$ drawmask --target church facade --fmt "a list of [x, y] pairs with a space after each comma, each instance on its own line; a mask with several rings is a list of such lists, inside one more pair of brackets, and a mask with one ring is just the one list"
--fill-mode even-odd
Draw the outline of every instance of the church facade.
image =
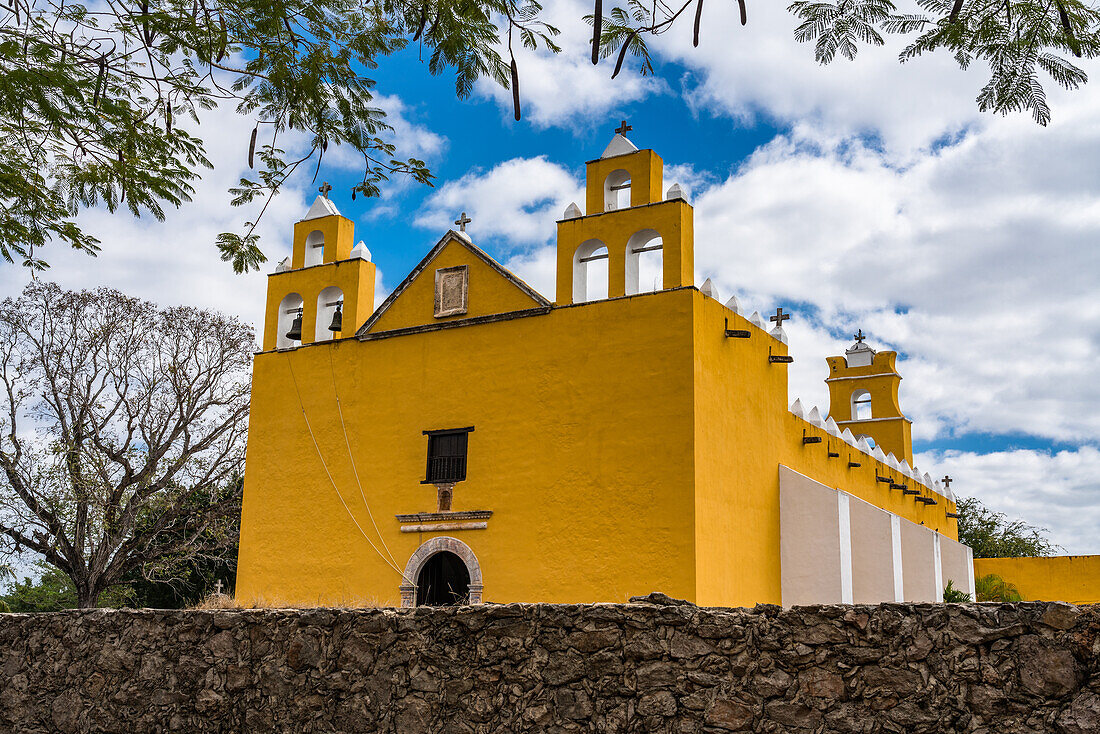
[[828, 415], [788, 400], [786, 313], [745, 315], [734, 298], [722, 304], [709, 283], [694, 285], [692, 209], [678, 186], [664, 187], [662, 158], [617, 134], [601, 156], [587, 164], [586, 209], [571, 205], [557, 226], [557, 281], [553, 302], [535, 291], [478, 247], [464, 231], [449, 231], [377, 309], [373, 309], [375, 270], [365, 245], [353, 246], [353, 225], [323, 196], [295, 227], [293, 255], [270, 276], [262, 350], [255, 358], [236, 597], [252, 603], [417, 605], [450, 603], [619, 601], [655, 590], [705, 605], [731, 605], [940, 600], [945, 584], [973, 592], [973, 563], [969, 549], [957, 542], [956, 507], [950, 489], [912, 467], [910, 426], [899, 405], [896, 353], [871, 350], [860, 333], [851, 350], [827, 359]]

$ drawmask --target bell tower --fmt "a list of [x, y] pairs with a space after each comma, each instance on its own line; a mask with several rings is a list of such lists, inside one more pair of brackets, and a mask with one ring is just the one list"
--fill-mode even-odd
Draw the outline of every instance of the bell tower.
[[693, 285], [693, 211], [676, 183], [663, 193], [663, 160], [651, 149], [640, 150], [624, 136], [631, 128], [624, 120], [600, 158], [587, 163], [585, 213], [574, 203], [567, 208], [564, 218], [558, 222], [556, 303], [562, 305], [584, 302], [587, 298], [589, 262], [607, 260], [607, 298], [613, 298], [649, 290], [639, 283], [640, 260], [647, 253], [659, 253], [659, 290]]
[[263, 343], [263, 351], [290, 348], [352, 335], [373, 311], [376, 270], [369, 251], [362, 242], [353, 247], [354, 223], [341, 215], [327, 195], [331, 187], [326, 183], [304, 218], [295, 224], [292, 255], [281, 262], [269, 277]]
[[863, 342], [865, 338], [861, 330], [855, 335], [856, 343], [841, 356], [825, 358], [831, 371], [826, 381], [830, 392], [829, 415], [837, 424], [840, 429], [849, 428], [856, 437], [867, 436], [886, 454], [892, 453], [899, 462], [903, 460], [913, 464], [911, 421], [901, 412], [898, 395], [901, 378], [896, 369], [897, 352], [891, 351], [876, 352]]

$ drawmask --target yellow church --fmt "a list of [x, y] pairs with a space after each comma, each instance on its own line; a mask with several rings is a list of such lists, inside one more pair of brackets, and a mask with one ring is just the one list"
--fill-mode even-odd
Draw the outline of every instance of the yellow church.
[[493, 602], [617, 602], [656, 590], [706, 606], [940, 600], [946, 584], [974, 593], [974, 568], [971, 550], [957, 542], [956, 506], [950, 489], [913, 467], [910, 422], [901, 411], [896, 353], [874, 350], [859, 332], [846, 354], [828, 357], [822, 370], [831, 395], [827, 413], [788, 399], [786, 313], [744, 315], [735, 299], [722, 303], [710, 282], [695, 286], [692, 207], [677, 184], [665, 188], [662, 160], [653, 150], [639, 150], [620, 129], [600, 157], [587, 163], [585, 210], [571, 204], [557, 225], [556, 294], [550, 302], [474, 244], [461, 218], [375, 310], [375, 268], [365, 244], [354, 245], [353, 224], [323, 195], [294, 227], [293, 254], [270, 275], [262, 349], [255, 357], [236, 596], [247, 603], [422, 605]]

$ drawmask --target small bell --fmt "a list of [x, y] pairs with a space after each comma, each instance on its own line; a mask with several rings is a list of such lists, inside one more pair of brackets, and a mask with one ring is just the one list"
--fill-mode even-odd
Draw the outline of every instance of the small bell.
[[286, 338], [295, 341], [300, 341], [302, 336], [302, 318], [303, 310], [299, 309], [292, 324], [290, 329], [286, 334]]
[[328, 328], [333, 332], [338, 332], [342, 331], [342, 303], [337, 303], [331, 324]]

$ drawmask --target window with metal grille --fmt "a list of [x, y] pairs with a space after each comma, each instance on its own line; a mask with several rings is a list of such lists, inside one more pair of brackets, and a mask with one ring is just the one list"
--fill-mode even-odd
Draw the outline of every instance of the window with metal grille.
[[428, 451], [425, 483], [450, 483], [466, 480], [468, 435], [473, 430], [472, 426], [466, 428], [429, 431], [424, 432], [428, 437]]

